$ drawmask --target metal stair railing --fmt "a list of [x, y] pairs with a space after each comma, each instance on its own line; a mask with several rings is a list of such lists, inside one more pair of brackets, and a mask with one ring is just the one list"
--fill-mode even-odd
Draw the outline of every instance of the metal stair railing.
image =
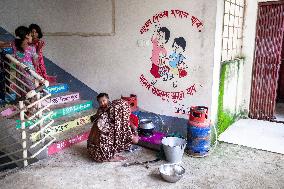
[[[2, 53], [0, 63], [5, 75], [5, 93], [12, 98], [14, 93], [16, 96], [16, 111], [11, 115], [6, 117], [5, 119], [10, 119], [12, 118], [20, 120], [20, 128], [16, 129], [16, 124], [4, 125], [0, 126], [1, 133], [0, 134], [0, 151], [5, 153], [0, 156], [0, 168], [12, 164], [22, 165], [24, 167], [29, 165], [29, 160], [33, 159], [39, 155], [44, 150], [56, 140], [53, 136], [45, 135], [45, 130], [55, 122], [51, 118], [52, 112], [50, 108], [51, 103], [47, 103], [44, 107], [41, 103], [51, 95], [45, 88], [49, 86], [49, 82], [43, 78], [24, 64], [19, 61], [9, 54], [3, 55]], [[40, 131], [40, 138], [38, 141], [34, 142], [28, 137], [30, 133], [36, 131]], [[1, 158], [10, 158], [9, 162], [1, 163]], [[27, 124], [28, 121], [32, 122], [32, 124]], [[18, 148], [13, 148], [13, 146], [17, 146]]]

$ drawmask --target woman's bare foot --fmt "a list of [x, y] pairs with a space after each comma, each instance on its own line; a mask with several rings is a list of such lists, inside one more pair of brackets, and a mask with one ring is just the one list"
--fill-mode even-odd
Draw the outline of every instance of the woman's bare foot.
[[116, 155], [111, 159], [107, 161], [112, 162], [118, 162], [126, 160], [126, 158], [122, 156], [118, 155]]

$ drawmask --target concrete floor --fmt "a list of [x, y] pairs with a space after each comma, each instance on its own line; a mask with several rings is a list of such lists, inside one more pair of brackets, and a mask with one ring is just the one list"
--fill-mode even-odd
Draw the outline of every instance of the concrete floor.
[[284, 121], [284, 103], [277, 103], [276, 108], [276, 114], [275, 117], [276, 115], [276, 120], [279, 121]]
[[[272, 153], [224, 143], [219, 144], [214, 153], [205, 158], [191, 158], [184, 154], [182, 166], [186, 169], [186, 173], [182, 179], [176, 183], [168, 183], [162, 180], [158, 172], [158, 167], [162, 162], [151, 164], [149, 170], [142, 166], [122, 167], [122, 162], [114, 163], [105, 163], [101, 164], [92, 162], [87, 156], [85, 147], [87, 143], [82, 143], [76, 145], [45, 160], [32, 165], [22, 170], [0, 173], [0, 189], [10, 189], [15, 188], [20, 189], [24, 188], [43, 189], [51, 189], [66, 188], [70, 189], [103, 188], [132, 188], [130, 189], [146, 188], [221, 188], [284, 188], [284, 156], [279, 154]], [[140, 160], [141, 161], [155, 159], [155, 152], [146, 149], [142, 149], [132, 153], [127, 153], [128, 161]]]

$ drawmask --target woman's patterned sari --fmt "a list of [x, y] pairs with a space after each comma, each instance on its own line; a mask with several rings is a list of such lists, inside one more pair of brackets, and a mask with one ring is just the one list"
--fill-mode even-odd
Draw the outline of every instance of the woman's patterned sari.
[[106, 161], [112, 159], [115, 155], [117, 153], [121, 152], [130, 148], [132, 141], [132, 133], [131, 129], [129, 125], [130, 113], [130, 109], [129, 104], [125, 101], [120, 99], [112, 102], [108, 110], [104, 112], [99, 109], [97, 115], [99, 117], [95, 122], [91, 130], [87, 143], [87, 148], [90, 155], [92, 159], [99, 162]]

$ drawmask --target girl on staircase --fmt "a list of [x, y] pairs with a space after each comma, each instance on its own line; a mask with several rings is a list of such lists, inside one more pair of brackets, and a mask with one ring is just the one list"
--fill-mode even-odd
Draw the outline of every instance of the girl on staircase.
[[35, 48], [33, 46], [29, 46], [32, 41], [31, 31], [27, 27], [23, 26], [19, 26], [15, 31], [16, 38], [14, 42], [12, 42], [12, 46], [14, 54], [14, 57], [20, 62], [27, 66], [26, 70], [19, 68], [18, 69], [26, 76], [20, 76], [23, 81], [31, 88], [34, 88], [33, 83], [33, 79], [29, 73], [28, 74], [28, 70], [32, 70], [35, 71], [38, 65], [37, 56]]
[[38, 55], [38, 65], [36, 69], [36, 72], [45, 79], [49, 81], [51, 83], [55, 83], [56, 78], [53, 76], [48, 76], [46, 71], [46, 67], [44, 62], [43, 53], [43, 47], [45, 46], [45, 42], [42, 39], [43, 35], [40, 27], [36, 24], [31, 24], [29, 27], [30, 30], [32, 35], [32, 44], [35, 48]]

